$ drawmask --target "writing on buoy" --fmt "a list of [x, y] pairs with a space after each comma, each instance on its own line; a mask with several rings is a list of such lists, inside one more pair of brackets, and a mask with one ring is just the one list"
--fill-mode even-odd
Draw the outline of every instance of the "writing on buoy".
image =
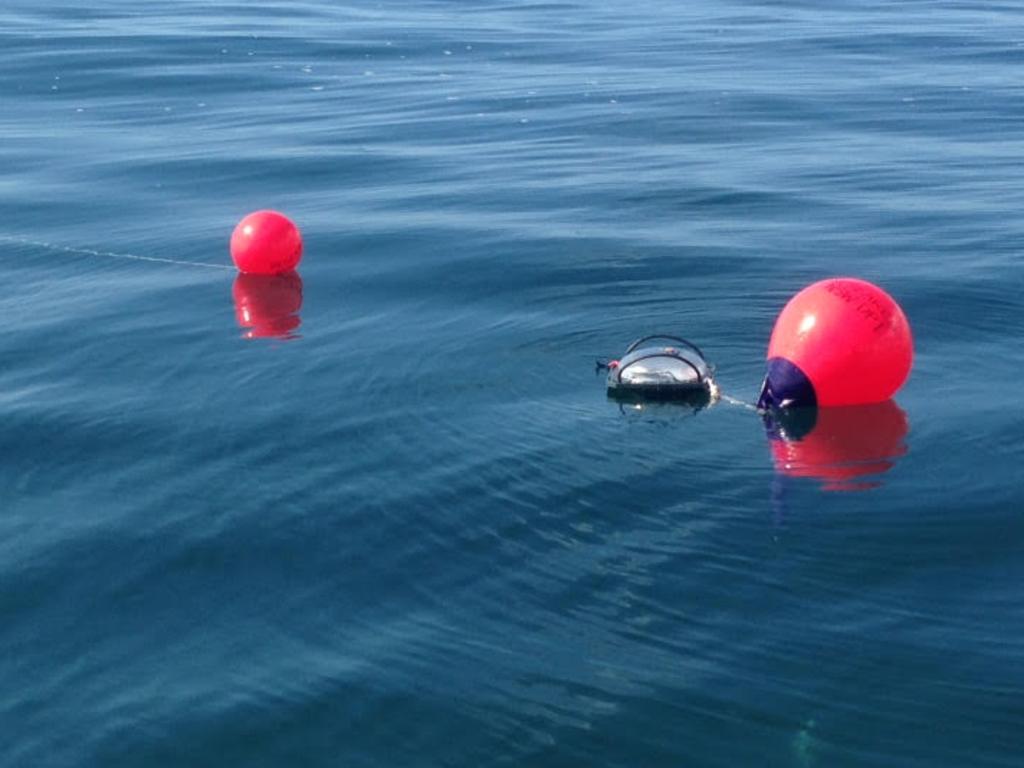
[[289, 218], [278, 212], [270, 210], [261, 210], [247, 215], [236, 226], [231, 237], [230, 250], [233, 261], [241, 272], [253, 274], [281, 274], [294, 270], [302, 256], [302, 239], [299, 230]]
[[869, 282], [852, 278], [832, 278], [812, 284], [795, 295], [782, 310], [773, 329], [767, 353], [767, 369], [758, 404], [762, 408], [857, 405], [882, 402], [890, 398], [905, 382], [912, 366], [913, 344], [909, 324], [901, 308], [884, 290]]

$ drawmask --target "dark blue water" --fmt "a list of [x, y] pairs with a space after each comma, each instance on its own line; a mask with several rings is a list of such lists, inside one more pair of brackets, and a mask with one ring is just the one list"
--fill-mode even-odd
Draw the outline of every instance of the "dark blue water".
[[[7, 766], [1019, 766], [1024, 764], [1024, 412], [1021, 407], [1024, 216], [1024, 16], [1015, 3], [934, 1], [809, 3], [751, 0], [528, 3], [433, 1], [245, 3], [5, 0], [0, 5], [0, 266], [4, 279], [0, 347], [0, 764]], [[771, 324], [788, 297], [807, 283], [841, 273], [881, 283], [905, 308], [917, 340], [914, 373], [894, 404], [844, 417], [826, 414], [802, 442], [770, 442], [758, 415], [737, 406], [623, 408], [608, 400], [592, 365], [646, 331], [680, 332], [704, 346], [727, 394], [755, 399]], [[225, 245], [235, 222], [250, 209], [283, 209], [302, 226], [307, 249], [297, 281], [236, 283]]]

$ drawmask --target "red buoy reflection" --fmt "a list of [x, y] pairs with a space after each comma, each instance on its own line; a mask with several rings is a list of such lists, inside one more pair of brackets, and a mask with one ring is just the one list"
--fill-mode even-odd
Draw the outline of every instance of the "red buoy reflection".
[[238, 325], [245, 330], [242, 338], [277, 338], [288, 339], [296, 337], [295, 331], [301, 324], [300, 312], [302, 305], [303, 284], [299, 275], [295, 271], [273, 275], [242, 273], [236, 277], [233, 287], [233, 297]]
[[821, 481], [824, 491], [855, 491], [877, 487], [880, 483], [877, 477], [891, 469], [898, 458], [907, 453], [905, 440], [909, 426], [906, 414], [892, 399], [878, 404], [825, 408], [794, 409], [790, 412], [778, 412], [767, 415], [765, 421], [776, 471], [790, 477], [813, 478]]

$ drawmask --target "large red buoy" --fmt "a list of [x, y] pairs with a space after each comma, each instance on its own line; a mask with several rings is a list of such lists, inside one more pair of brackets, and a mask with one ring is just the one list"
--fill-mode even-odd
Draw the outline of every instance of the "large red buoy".
[[852, 278], [832, 278], [809, 285], [790, 300], [778, 317], [768, 347], [767, 370], [758, 405], [763, 408], [783, 408], [799, 406], [833, 406], [875, 403], [889, 399], [906, 380], [912, 366], [913, 344], [909, 324], [901, 308], [885, 291], [869, 282]]
[[300, 232], [294, 223], [281, 213], [270, 210], [261, 210], [247, 215], [237, 225], [233, 232], [230, 243], [231, 256], [239, 270], [246, 273], [263, 274], [281, 274], [295, 269], [302, 256], [302, 241]]
[[278, 275], [240, 274], [236, 277], [233, 288], [236, 317], [239, 326], [244, 329], [243, 338], [294, 338], [294, 332], [301, 324], [300, 312], [303, 298], [303, 283], [296, 271]]

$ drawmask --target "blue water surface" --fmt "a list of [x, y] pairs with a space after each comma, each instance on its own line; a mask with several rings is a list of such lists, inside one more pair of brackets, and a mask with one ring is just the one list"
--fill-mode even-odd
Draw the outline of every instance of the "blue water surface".
[[[1024, 765], [1024, 411], [1021, 407], [1024, 216], [1024, 16], [1016, 3], [952, 0], [534, 2], [417, 0], [268, 2], [2, 0], [0, 14], [0, 306], [7, 328], [0, 341], [0, 766], [852, 766], [991, 767]], [[802, 440], [773, 441], [758, 415], [737, 405], [624, 407], [608, 400], [593, 363], [648, 331], [678, 332], [704, 346], [728, 395], [755, 399], [773, 320], [790, 295], [812, 281], [840, 273], [879, 282], [904, 306], [917, 341], [914, 373], [894, 404], [849, 416], [825, 414]], [[298, 278], [236, 282], [226, 243], [237, 219], [255, 208], [280, 208], [300, 223], [307, 247]]]

